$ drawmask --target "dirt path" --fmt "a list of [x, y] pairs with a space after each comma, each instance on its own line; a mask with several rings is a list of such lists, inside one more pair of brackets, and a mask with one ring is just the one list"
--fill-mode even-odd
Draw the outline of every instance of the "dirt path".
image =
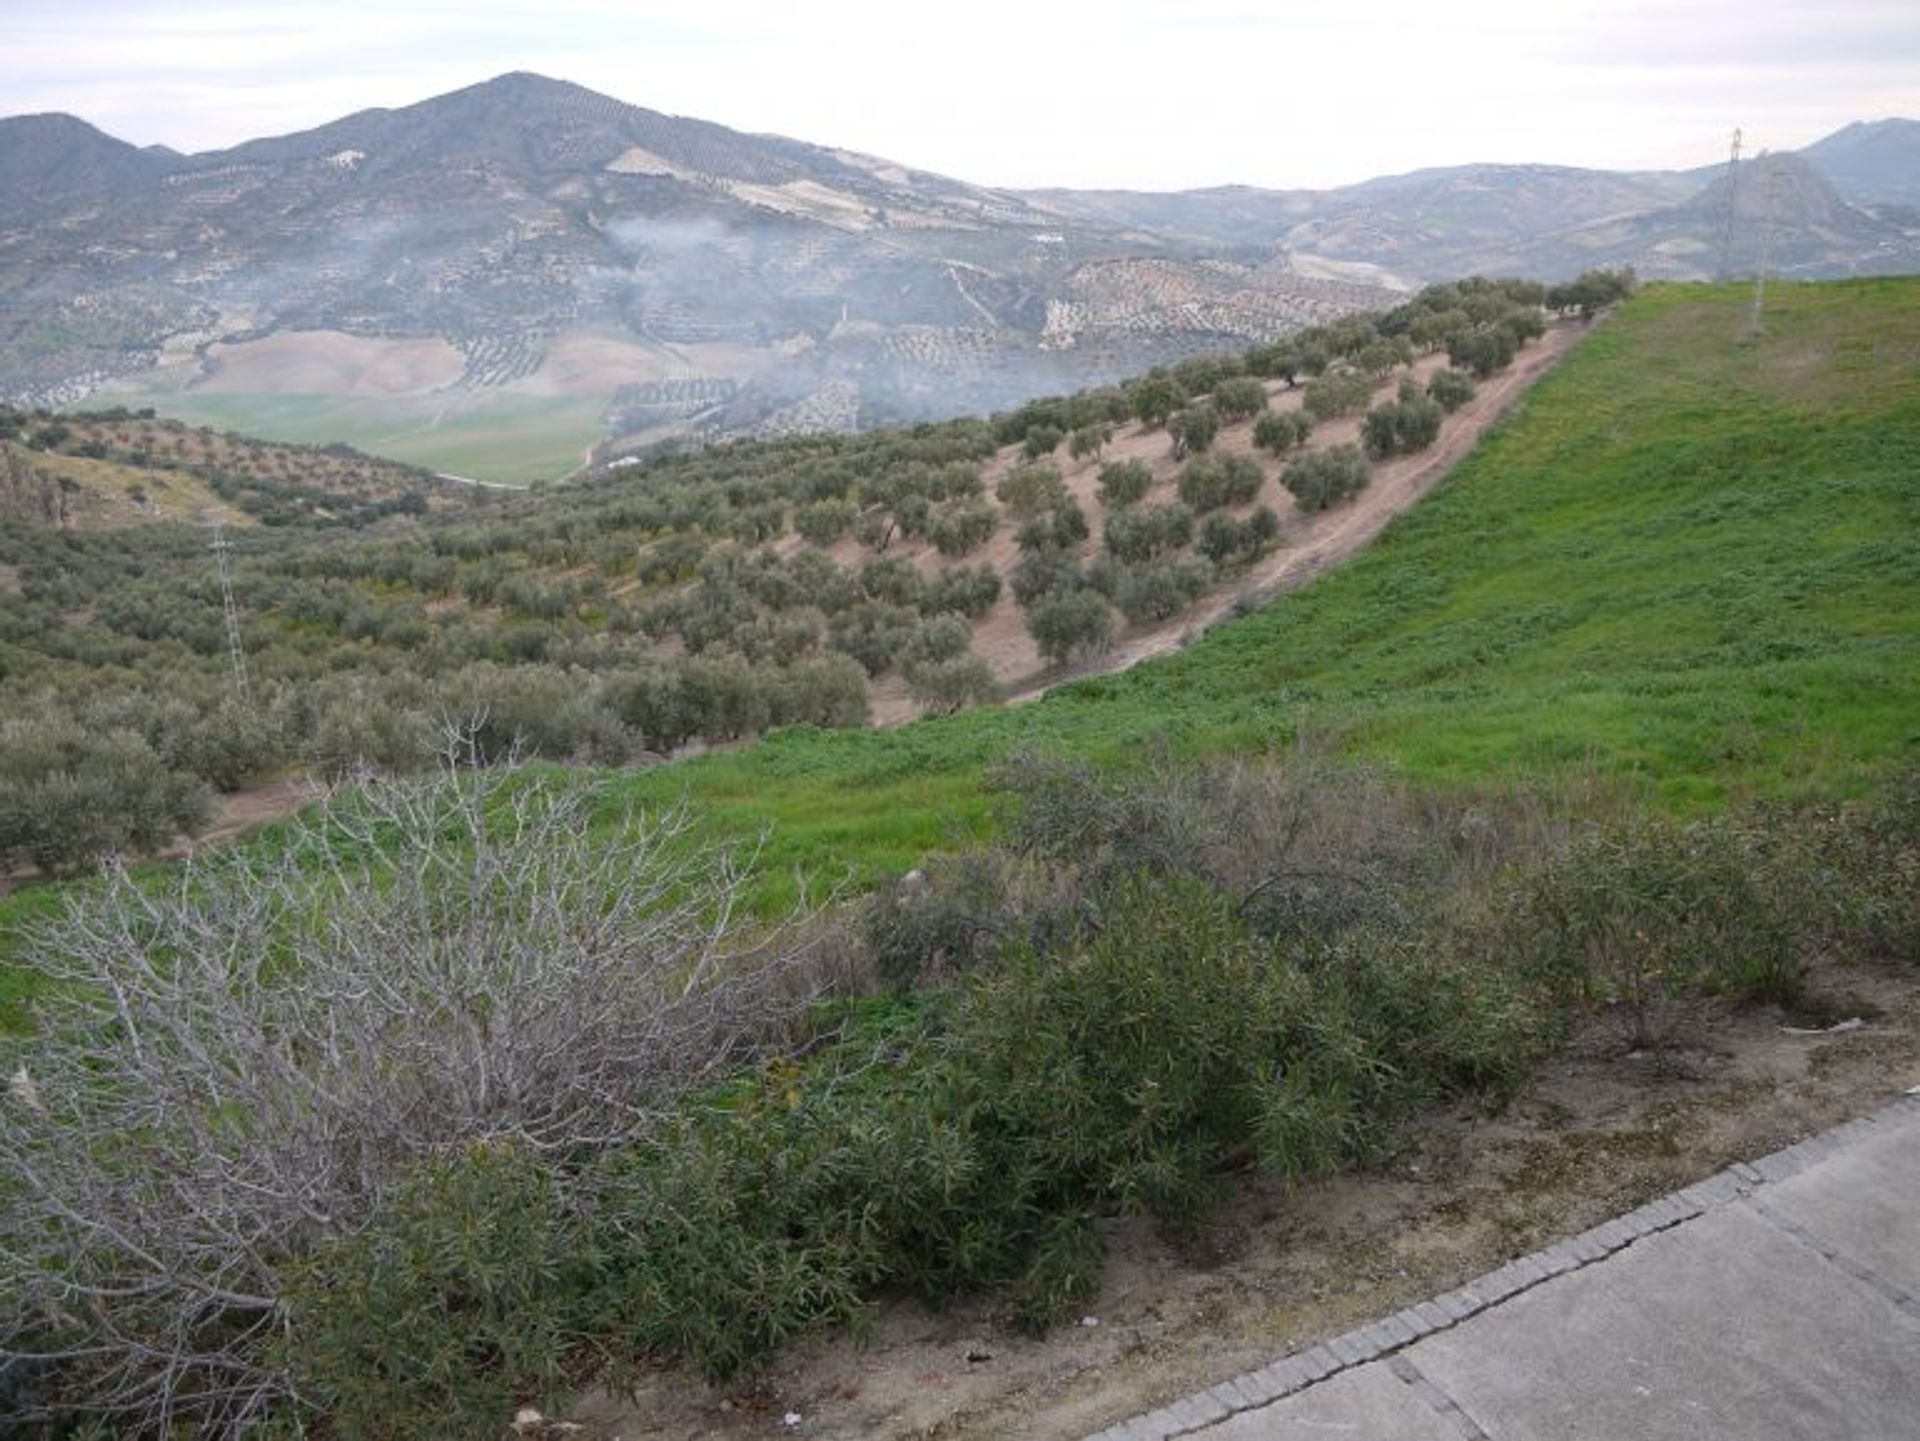
[[[1189, 637], [1231, 615], [1237, 606], [1250, 601], [1262, 603], [1301, 586], [1361, 551], [1394, 519], [1427, 495], [1476, 445], [1481, 435], [1501, 418], [1586, 332], [1585, 326], [1555, 326], [1507, 370], [1479, 384], [1475, 397], [1447, 420], [1440, 438], [1428, 451], [1376, 465], [1367, 488], [1351, 502], [1311, 516], [1300, 513], [1286, 494], [1262, 496], [1281, 514], [1286, 528], [1282, 546], [1238, 578], [1238, 583], [1213, 594], [1172, 623], [1128, 635], [1084, 674], [1109, 673], [1179, 648]], [[1335, 445], [1357, 440], [1358, 422], [1351, 419], [1315, 428], [1315, 437]], [[1059, 676], [1030, 676], [1012, 689], [1012, 699], [1034, 699], [1062, 680]], [[1414, 371], [1423, 378], [1444, 366], [1444, 357], [1430, 357]]]
[[[756, 1384], [717, 1390], [676, 1372], [647, 1377], [629, 1404], [596, 1397], [571, 1413], [587, 1441], [677, 1441], [781, 1435], [961, 1441], [1071, 1441], [1420, 1300], [1640, 1204], [1878, 1107], [1920, 1081], [1920, 1003], [1910, 971], [1860, 969], [1816, 974], [1817, 1010], [1791, 1016], [1767, 1009], [1732, 1014], [1701, 1006], [1680, 1031], [1684, 1044], [1666, 1055], [1627, 1052], [1604, 1017], [1495, 1116], [1464, 1108], [1425, 1117], [1376, 1171], [1294, 1188], [1256, 1181], [1199, 1241], [1177, 1245], [1142, 1222], [1112, 1228], [1107, 1279], [1083, 1322], [1036, 1341], [1013, 1332], [984, 1304], [937, 1314], [900, 1302], [884, 1308], [865, 1348], [839, 1337], [796, 1346]], [[1865, 1025], [1837, 1031], [1819, 1029], [1855, 1016]]]

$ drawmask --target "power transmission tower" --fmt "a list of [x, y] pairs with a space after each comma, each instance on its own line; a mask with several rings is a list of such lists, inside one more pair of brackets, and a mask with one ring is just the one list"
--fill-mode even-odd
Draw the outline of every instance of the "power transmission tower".
[[1767, 277], [1775, 235], [1776, 210], [1781, 172], [1778, 165], [1766, 167], [1767, 153], [1764, 149], [1759, 156], [1762, 168], [1762, 226], [1760, 252], [1756, 269], [1753, 295], [1744, 335], [1749, 341], [1757, 338], [1760, 327]]
[[1739, 168], [1742, 149], [1742, 130], [1736, 126], [1732, 136], [1731, 151], [1726, 176], [1724, 213], [1717, 278], [1723, 282], [1732, 278], [1732, 250], [1736, 219], [1736, 202]]
[[217, 522], [214, 528], [215, 537], [211, 548], [215, 554], [222, 598], [226, 637], [228, 643], [234, 688], [242, 702], [250, 702], [250, 680], [242, 640], [239, 618], [231, 581], [229, 558], [231, 544], [224, 539], [223, 527]]

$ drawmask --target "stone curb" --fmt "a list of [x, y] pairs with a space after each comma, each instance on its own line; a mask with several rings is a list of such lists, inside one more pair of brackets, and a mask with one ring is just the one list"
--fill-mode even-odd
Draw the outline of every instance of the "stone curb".
[[[1449, 1328], [1557, 1276], [1596, 1263], [1650, 1235], [1673, 1229], [1709, 1211], [1783, 1181], [1869, 1135], [1888, 1120], [1920, 1113], [1920, 1087], [1867, 1116], [1813, 1136], [1753, 1162], [1737, 1162], [1717, 1174], [1541, 1250], [1516, 1259], [1456, 1289], [1287, 1356], [1263, 1368], [1229, 1380], [1094, 1434], [1085, 1441], [1165, 1441], [1194, 1433], [1238, 1413], [1262, 1408], [1337, 1374], [1391, 1356], [1428, 1335]], [[1920, 1304], [1902, 1294], [1905, 1306]]]

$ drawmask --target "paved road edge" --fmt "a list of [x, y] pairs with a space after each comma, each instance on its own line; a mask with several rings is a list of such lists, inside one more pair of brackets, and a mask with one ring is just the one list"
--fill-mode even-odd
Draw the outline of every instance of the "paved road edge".
[[1229, 1380], [1093, 1434], [1087, 1441], [1166, 1441], [1195, 1433], [1241, 1412], [1262, 1408], [1347, 1370], [1389, 1357], [1427, 1336], [1452, 1327], [1554, 1277], [1592, 1265], [1650, 1235], [1669, 1230], [1730, 1202], [1750, 1197], [1867, 1137], [1888, 1121], [1920, 1113], [1920, 1087], [1876, 1111], [1748, 1163], [1739, 1162], [1698, 1183], [1659, 1198], [1621, 1216], [1514, 1261], [1443, 1294]]

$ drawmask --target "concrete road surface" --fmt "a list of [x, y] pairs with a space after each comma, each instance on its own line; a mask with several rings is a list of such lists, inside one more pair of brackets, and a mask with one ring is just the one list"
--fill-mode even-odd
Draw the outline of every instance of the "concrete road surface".
[[1658, 1201], [1397, 1315], [1103, 1432], [1094, 1441], [1297, 1441], [1722, 1441], [1920, 1441], [1920, 1095], [1912, 1093], [1877, 1113]]

